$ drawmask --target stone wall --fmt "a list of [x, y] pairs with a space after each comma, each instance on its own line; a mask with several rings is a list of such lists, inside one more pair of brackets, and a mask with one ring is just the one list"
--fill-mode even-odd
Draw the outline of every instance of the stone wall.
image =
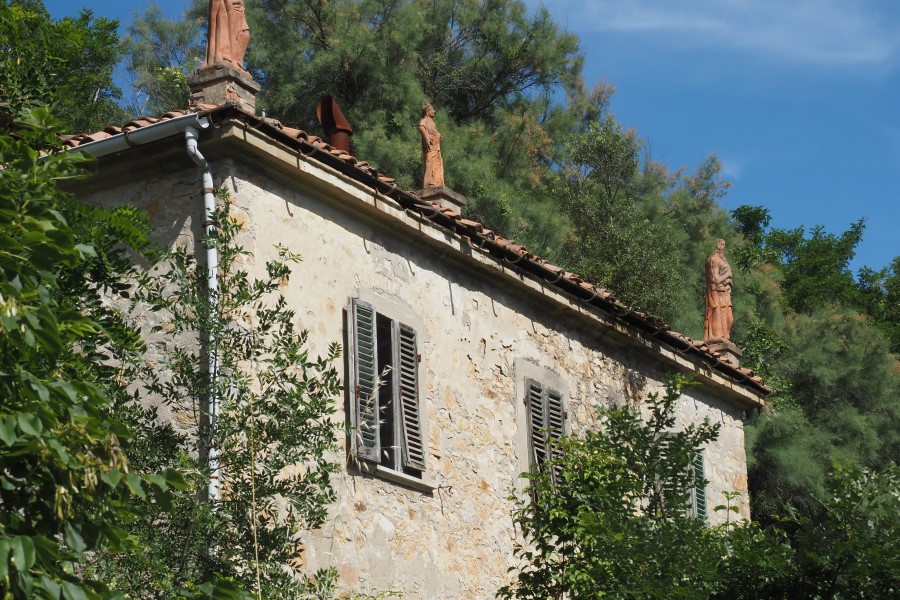
[[[215, 163], [215, 174], [231, 193], [234, 213], [245, 225], [241, 242], [256, 257], [247, 268], [261, 272], [278, 242], [303, 256], [284, 292], [311, 336], [313, 352], [323, 352], [331, 341], [346, 343], [346, 311], [350, 297], [361, 297], [409, 316], [419, 333], [420, 389], [428, 445], [427, 468], [423, 478], [433, 489], [405, 485], [361, 470], [350, 460], [335, 481], [338, 499], [325, 526], [308, 534], [304, 561], [310, 568], [337, 567], [343, 587], [359, 591], [395, 589], [410, 598], [491, 598], [507, 580], [514, 540], [509, 493], [522, 483], [517, 475], [527, 468], [523, 377], [537, 375], [554, 380], [564, 391], [570, 432], [592, 426], [596, 406], [636, 402], [662, 387], [663, 376], [676, 368], [652, 350], [633, 343], [591, 315], [574, 309], [549, 286], [526, 285], [505, 267], [485, 266], [440, 242], [441, 232], [417, 230], [398, 210], [379, 215], [297, 181], [283, 185], [261, 170], [231, 159]], [[711, 521], [720, 519], [710, 508], [724, 501], [722, 491], [742, 491], [741, 514], [748, 516], [746, 470], [741, 410], [723, 400], [714, 383], [686, 391], [677, 412], [681, 425], [705, 418], [722, 424], [720, 439], [704, 451]], [[161, 242], [193, 245], [203, 210], [196, 172], [190, 169], [158, 176], [152, 183], [126, 183], [88, 196], [99, 203], [132, 202], [151, 210]], [[340, 192], [349, 198], [360, 193], [347, 184]], [[348, 420], [346, 396], [337, 419]]]

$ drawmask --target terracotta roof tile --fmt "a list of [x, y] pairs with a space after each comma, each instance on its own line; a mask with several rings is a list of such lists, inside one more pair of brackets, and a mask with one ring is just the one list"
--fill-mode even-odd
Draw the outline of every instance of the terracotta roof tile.
[[84, 143], [88, 142], [97, 141], [108, 138], [113, 136], [105, 131], [101, 131], [88, 135], [84, 136]]
[[131, 130], [136, 129], [159, 122], [161, 120], [155, 118], [141, 117], [143, 118], [136, 119], [125, 124], [124, 128], [127, 130]]
[[[671, 330], [662, 320], [624, 305], [610, 292], [529, 252], [525, 247], [485, 229], [481, 223], [465, 218], [455, 210], [443, 207], [437, 202], [422, 200], [411, 193], [396, 188], [397, 180], [379, 172], [367, 162], [358, 159], [345, 151], [336, 149], [317, 136], [296, 128], [288, 127], [273, 119], [262, 119], [235, 106], [220, 106], [201, 104], [190, 110], [168, 112], [158, 117], [141, 117], [128, 122], [121, 127], [110, 126], [100, 132], [63, 137], [64, 144], [75, 149], [81, 144], [141, 128], [157, 122], [186, 115], [192, 112], [202, 112], [223, 119], [235, 114], [262, 130], [267, 125], [272, 135], [291, 139], [311, 147], [307, 150], [299, 149], [308, 156], [327, 163], [326, 157], [353, 175], [369, 178], [369, 182], [376, 190], [394, 197], [403, 206], [440, 226], [445, 226], [466, 237], [469, 243], [505, 260], [507, 264], [512, 264], [541, 277], [547, 282], [574, 293], [569, 287], [573, 285], [583, 292], [575, 295], [583, 301], [596, 304], [617, 318], [670, 346], [680, 354], [697, 353], [713, 362], [713, 367], [738, 383], [754, 382], [752, 387], [765, 396], [773, 391], [750, 369], [733, 367], [720, 360], [717, 353], [711, 353], [706, 343]], [[377, 184], [390, 187], [386, 190], [378, 190]]]
[[71, 148], [75, 148], [82, 144], [100, 140], [126, 132], [130, 132], [155, 123], [189, 114], [189, 111], [170, 111], [159, 117], [144, 116], [131, 120], [120, 127], [111, 125], [104, 128], [103, 130], [89, 134], [83, 133], [62, 137], [64, 144]]

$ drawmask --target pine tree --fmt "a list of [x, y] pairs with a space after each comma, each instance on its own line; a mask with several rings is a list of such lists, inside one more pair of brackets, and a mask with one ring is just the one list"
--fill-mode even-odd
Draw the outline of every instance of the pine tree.
[[182, 19], [167, 20], [156, 5], [152, 4], [143, 15], [136, 16], [121, 44], [125, 57], [126, 70], [131, 80], [131, 93], [127, 103], [128, 108], [134, 115], [157, 115], [173, 109], [182, 109], [187, 106], [189, 94], [186, 74], [198, 68], [204, 51], [200, 36], [200, 27], [196, 19], [190, 19], [187, 14]]
[[666, 320], [672, 319], [681, 303], [681, 282], [676, 251], [666, 219], [651, 220], [641, 196], [643, 179], [639, 166], [640, 142], [633, 131], [623, 131], [610, 115], [604, 121], [591, 125], [587, 132], [575, 136], [571, 145], [571, 163], [560, 174], [557, 189], [561, 207], [573, 226], [572, 232], [563, 247], [564, 265], [589, 280], [610, 289], [624, 301], [639, 309]]

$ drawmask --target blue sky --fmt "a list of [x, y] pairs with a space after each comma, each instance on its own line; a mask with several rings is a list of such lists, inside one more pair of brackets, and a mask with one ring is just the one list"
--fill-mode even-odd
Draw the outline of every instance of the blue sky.
[[771, 211], [774, 226], [788, 228], [821, 224], [830, 232], [840, 233], [860, 218], [866, 218], [866, 231], [853, 266], [883, 267], [900, 251], [900, 2], [878, 0], [555, 0], [544, 3], [567, 29], [579, 35], [586, 55], [585, 74], [587, 81], [603, 79], [617, 86], [611, 109], [619, 121], [650, 141], [654, 157], [672, 167], [695, 167], [709, 152], [717, 152], [724, 165], [725, 176], [734, 183], [723, 203], [730, 209], [745, 203], [763, 205]]
[[[859, 218], [866, 218], [866, 232], [852, 266], [883, 267], [900, 252], [900, 39], [900, 3], [889, 0], [591, 0], [550, 0], [543, 2], [566, 30], [580, 35], [586, 59], [584, 73], [587, 84], [602, 80], [616, 85], [611, 111], [624, 126], [633, 128], [650, 144], [654, 158], [672, 167], [693, 169], [710, 153], [716, 151], [733, 186], [723, 202], [729, 210], [745, 203], [768, 207], [777, 228], [820, 225], [837, 235]], [[96, 15], [117, 18], [124, 25], [150, 1], [48, 0], [44, 3], [56, 18], [90, 7]], [[180, 15], [189, 0], [160, 0], [156, 2], [170, 18]], [[525, 0], [531, 8], [541, 4], [535, 0]]]

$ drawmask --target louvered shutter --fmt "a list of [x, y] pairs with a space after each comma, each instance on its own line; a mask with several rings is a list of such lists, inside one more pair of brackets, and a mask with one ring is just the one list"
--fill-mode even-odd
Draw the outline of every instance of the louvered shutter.
[[530, 379], [526, 379], [526, 399], [528, 411], [528, 427], [532, 455], [531, 460], [534, 469], [538, 469], [548, 458], [548, 450], [546, 442], [545, 430], [547, 426], [543, 389], [542, 384]]
[[707, 508], [706, 489], [704, 473], [704, 461], [702, 452], [697, 452], [693, 457], [692, 462], [694, 485], [694, 515], [699, 519], [705, 521], [707, 518]]
[[550, 441], [558, 440], [564, 433], [564, 413], [562, 397], [561, 393], [552, 389], [546, 389], [547, 401], [547, 419]]
[[355, 409], [353, 444], [357, 458], [374, 462], [380, 462], [380, 437], [378, 417], [378, 380], [376, 326], [376, 314], [372, 306], [355, 298], [352, 303], [353, 351], [352, 357], [353, 375], [352, 403]]
[[[546, 410], [547, 434], [548, 438], [547, 442], [548, 452], [549, 456], [554, 459], [557, 457], [555, 451], [555, 442], [561, 438], [564, 433], [564, 411], [562, 397], [561, 393], [553, 389], [545, 388], [544, 393], [546, 400]], [[552, 476], [554, 483], [558, 481], [560, 473], [560, 467], [556, 466], [553, 471]]]
[[415, 330], [400, 323], [399, 330], [399, 340], [398, 363], [400, 406], [403, 436], [404, 441], [403, 450], [403, 466], [424, 471], [425, 467], [425, 450], [422, 432], [418, 388], [418, 356]]

